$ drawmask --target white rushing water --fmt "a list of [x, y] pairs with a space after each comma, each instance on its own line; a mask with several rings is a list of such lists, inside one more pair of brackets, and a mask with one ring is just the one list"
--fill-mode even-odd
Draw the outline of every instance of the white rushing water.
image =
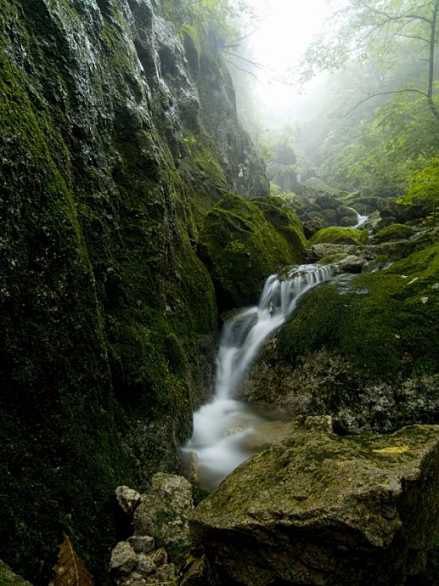
[[354, 210], [357, 215], [357, 222], [354, 226], [354, 228], [358, 228], [362, 227], [368, 220], [370, 218], [366, 215], [362, 215], [355, 210]]
[[250, 407], [237, 399], [239, 389], [256, 357], [266, 341], [289, 317], [295, 309], [300, 298], [313, 288], [329, 279], [332, 275], [332, 268], [314, 265], [302, 265], [291, 270], [286, 276], [272, 275], [267, 279], [258, 305], [241, 311], [225, 323], [222, 334], [217, 358], [215, 392], [212, 401], [202, 407], [193, 416], [193, 436], [182, 450], [186, 458], [196, 470], [196, 474], [201, 485], [210, 489], [215, 486], [241, 463], [250, 456], [249, 439], [263, 419], [252, 411]]

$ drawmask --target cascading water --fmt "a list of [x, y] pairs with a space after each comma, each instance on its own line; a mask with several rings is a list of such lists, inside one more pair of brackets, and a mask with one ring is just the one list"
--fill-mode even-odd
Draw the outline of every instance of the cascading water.
[[370, 216], [364, 215], [362, 215], [359, 213], [354, 209], [354, 210], [357, 215], [357, 223], [352, 227], [356, 228], [360, 228], [361, 227], [368, 221], [369, 217]]
[[295, 309], [300, 298], [313, 288], [331, 278], [332, 272], [331, 266], [303, 265], [291, 270], [286, 276], [272, 275], [266, 281], [258, 306], [243, 310], [226, 322], [224, 326], [217, 358], [215, 393], [212, 401], [202, 407], [194, 414], [193, 425], [193, 436], [183, 449], [187, 459], [195, 466], [199, 483], [208, 489], [214, 487], [237, 466], [251, 455], [246, 440], [264, 420], [254, 413], [248, 405], [236, 399], [239, 388], [265, 341], [285, 322]]

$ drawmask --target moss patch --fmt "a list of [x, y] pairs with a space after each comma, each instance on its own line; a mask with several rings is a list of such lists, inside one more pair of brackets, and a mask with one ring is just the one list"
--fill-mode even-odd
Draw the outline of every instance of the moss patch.
[[274, 199], [250, 201], [235, 195], [227, 195], [208, 213], [201, 236], [201, 248], [200, 253], [210, 269], [215, 285], [221, 309], [228, 309], [256, 302], [264, 281], [269, 275], [285, 266], [300, 262], [303, 257], [305, 240], [297, 218], [290, 212], [277, 205]]
[[388, 270], [360, 276], [352, 280], [352, 291], [341, 296], [333, 284], [322, 287], [308, 295], [291, 321], [280, 334], [280, 348], [284, 357], [294, 362], [298, 356], [324, 348], [336, 350], [351, 358], [356, 365], [366, 370], [371, 375], [393, 376], [437, 372], [439, 359], [439, 245], [435, 244], [395, 263]]
[[320, 229], [312, 238], [311, 244], [332, 243], [330, 244], [351, 244], [355, 245], [366, 244], [368, 240], [368, 235], [367, 231], [353, 228], [333, 227], [329, 227]]
[[404, 224], [392, 224], [383, 228], [376, 233], [373, 240], [379, 243], [389, 241], [406, 239], [413, 235], [414, 231], [411, 227]]

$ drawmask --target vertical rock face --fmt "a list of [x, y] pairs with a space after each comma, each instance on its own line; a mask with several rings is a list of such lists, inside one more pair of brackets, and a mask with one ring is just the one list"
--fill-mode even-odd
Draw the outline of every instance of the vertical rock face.
[[217, 310], [210, 276], [196, 254], [200, 218], [218, 196], [230, 189], [261, 196], [268, 190], [263, 168], [237, 120], [232, 85], [219, 55], [205, 38], [196, 43], [191, 35], [167, 20], [161, 3], [143, 0], [0, 0], [0, 219], [0, 288], [1, 362], [0, 495], [2, 502], [0, 556], [35, 582], [47, 581], [48, 569], [63, 529], [71, 536], [83, 557], [105, 560], [106, 547], [114, 540], [108, 509], [114, 485], [139, 482], [151, 469], [173, 467], [175, 452], [173, 447], [190, 433], [191, 412], [207, 384]]

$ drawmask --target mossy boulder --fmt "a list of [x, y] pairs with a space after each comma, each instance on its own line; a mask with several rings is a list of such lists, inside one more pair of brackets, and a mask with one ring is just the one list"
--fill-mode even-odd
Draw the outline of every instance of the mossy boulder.
[[403, 240], [411, 237], [415, 233], [412, 227], [405, 224], [395, 223], [397, 224], [391, 224], [377, 231], [373, 239], [377, 243], [396, 240]]
[[326, 285], [312, 292], [305, 298], [290, 322], [282, 330], [279, 337], [279, 349], [284, 358], [292, 363], [300, 356], [324, 348], [337, 351], [351, 360], [354, 364], [363, 369], [368, 377], [378, 376], [391, 378], [398, 374], [402, 376], [434, 373], [438, 371], [439, 357], [439, 244], [434, 244], [395, 263], [385, 270], [361, 275], [348, 282], [340, 292], [337, 284]]
[[9, 567], [0, 560], [0, 586], [31, 586], [31, 584], [18, 576], [14, 573], [12, 571]]
[[420, 583], [426, 571], [426, 556], [434, 549], [439, 530], [439, 426], [412, 426], [390, 436], [368, 435], [352, 437], [340, 437], [328, 432], [322, 418], [307, 418], [303, 424], [292, 424], [290, 434], [284, 442], [273, 446], [241, 466], [224, 481], [217, 490], [196, 508], [191, 525], [195, 542], [202, 547], [220, 583], [264, 586], [272, 583], [347, 586], [367, 586], [373, 574], [375, 583], [387, 586]]
[[320, 244], [324, 243], [339, 244], [352, 244], [357, 245], [366, 244], [368, 240], [368, 235], [367, 231], [353, 228], [341, 227], [330, 227], [326, 228], [323, 228], [314, 235], [311, 240], [311, 244]]
[[357, 225], [358, 217], [356, 211], [352, 208], [344, 206], [340, 206], [337, 210], [338, 224], [343, 227], [351, 227]]
[[251, 200], [230, 194], [217, 203], [207, 215], [201, 235], [200, 255], [209, 269], [215, 285], [219, 305], [221, 309], [229, 309], [243, 305], [256, 303], [264, 282], [268, 276], [286, 266], [301, 262], [304, 256], [305, 240], [300, 224], [295, 215], [274, 198]]
[[409, 209], [418, 209], [422, 215], [432, 214], [437, 215], [437, 210], [439, 203], [439, 157], [437, 156], [431, 158], [423, 168], [416, 172], [411, 176], [407, 190], [403, 197], [398, 200], [399, 204]]

